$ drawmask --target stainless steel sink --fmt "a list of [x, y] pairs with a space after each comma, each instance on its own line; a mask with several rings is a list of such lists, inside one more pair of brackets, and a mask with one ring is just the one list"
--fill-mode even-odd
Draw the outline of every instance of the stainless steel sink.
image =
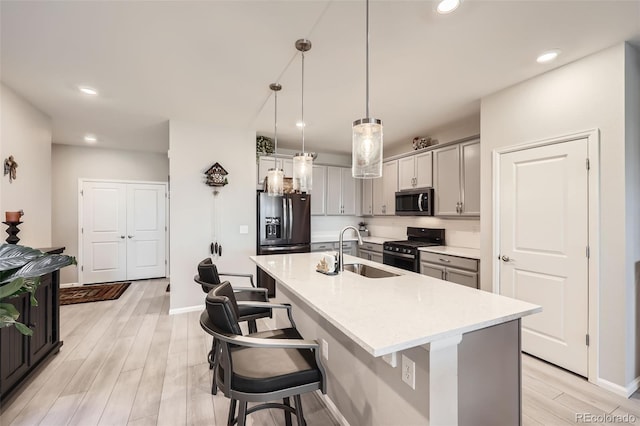
[[369, 265], [356, 263], [352, 264], [344, 264], [344, 270], [352, 272], [368, 278], [385, 278], [390, 277], [399, 276], [399, 274], [394, 273], [373, 267]]

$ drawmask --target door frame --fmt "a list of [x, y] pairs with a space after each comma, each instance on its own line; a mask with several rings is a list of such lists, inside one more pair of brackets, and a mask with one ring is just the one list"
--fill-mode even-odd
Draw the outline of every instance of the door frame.
[[492, 289], [495, 294], [500, 294], [500, 225], [501, 221], [500, 212], [500, 162], [503, 154], [582, 139], [586, 139], [589, 164], [588, 183], [588, 204], [587, 219], [588, 223], [587, 236], [589, 249], [588, 268], [588, 326], [589, 344], [587, 353], [588, 359], [588, 381], [598, 384], [599, 370], [598, 366], [599, 352], [598, 317], [600, 270], [600, 255], [599, 251], [600, 243], [600, 220], [599, 216], [600, 206], [600, 130], [596, 128], [579, 132], [552, 138], [497, 148], [492, 151], [492, 159], [493, 175], [492, 182], [493, 214], [492, 223], [493, 227], [492, 254], [493, 269], [492, 284]]
[[[78, 185], [77, 195], [78, 207], [78, 217], [77, 228], [78, 248], [77, 259], [78, 265], [83, 265], [83, 235], [82, 230], [83, 218], [83, 205], [82, 196], [83, 185], [87, 182], [109, 183], [128, 184], [144, 184], [163, 185], [165, 189], [165, 224], [166, 228], [165, 235], [165, 276], [169, 278], [169, 220], [169, 207], [168, 182], [158, 181], [144, 181], [126, 180], [104, 179], [78, 178]], [[83, 271], [80, 266], [78, 269], [78, 284], [82, 285], [84, 281]]]

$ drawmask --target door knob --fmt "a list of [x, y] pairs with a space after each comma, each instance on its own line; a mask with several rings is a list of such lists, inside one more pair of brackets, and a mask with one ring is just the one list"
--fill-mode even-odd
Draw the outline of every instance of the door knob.
[[501, 257], [502, 261], [507, 262], [511, 261], [510, 260], [510, 258], [508, 256], [504, 255]]

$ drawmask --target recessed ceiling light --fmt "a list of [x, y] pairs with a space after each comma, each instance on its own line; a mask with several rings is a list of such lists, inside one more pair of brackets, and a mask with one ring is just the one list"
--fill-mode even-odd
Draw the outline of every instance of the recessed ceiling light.
[[84, 140], [85, 142], [90, 143], [96, 143], [97, 141], [97, 139], [95, 135], [93, 135], [87, 134], [89, 135], [85, 135]]
[[98, 94], [97, 90], [91, 87], [87, 86], [79, 86], [78, 88], [83, 94], [94, 96]]
[[306, 126], [304, 122], [300, 121], [298, 121], [297, 123], [296, 121], [296, 125], [298, 128], [302, 128]]
[[447, 14], [451, 12], [452, 12], [458, 8], [461, 2], [461, 0], [441, 0], [437, 7], [437, 12], [441, 14]]
[[536, 61], [539, 63], [545, 63], [550, 62], [556, 59], [561, 52], [559, 49], [553, 49], [544, 52], [537, 57]]

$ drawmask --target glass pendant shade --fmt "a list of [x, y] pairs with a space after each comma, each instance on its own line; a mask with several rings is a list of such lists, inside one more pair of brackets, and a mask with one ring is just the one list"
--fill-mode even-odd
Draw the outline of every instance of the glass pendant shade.
[[382, 121], [374, 118], [366, 118], [354, 121], [353, 126], [352, 151], [352, 176], [355, 178], [377, 178], [382, 176], [383, 144], [383, 130]]
[[293, 158], [293, 189], [299, 192], [310, 192], [312, 188], [313, 155], [310, 153], [306, 153], [297, 153]]
[[272, 168], [267, 171], [267, 194], [270, 196], [279, 196], [283, 195], [284, 191], [284, 172], [282, 169]]

